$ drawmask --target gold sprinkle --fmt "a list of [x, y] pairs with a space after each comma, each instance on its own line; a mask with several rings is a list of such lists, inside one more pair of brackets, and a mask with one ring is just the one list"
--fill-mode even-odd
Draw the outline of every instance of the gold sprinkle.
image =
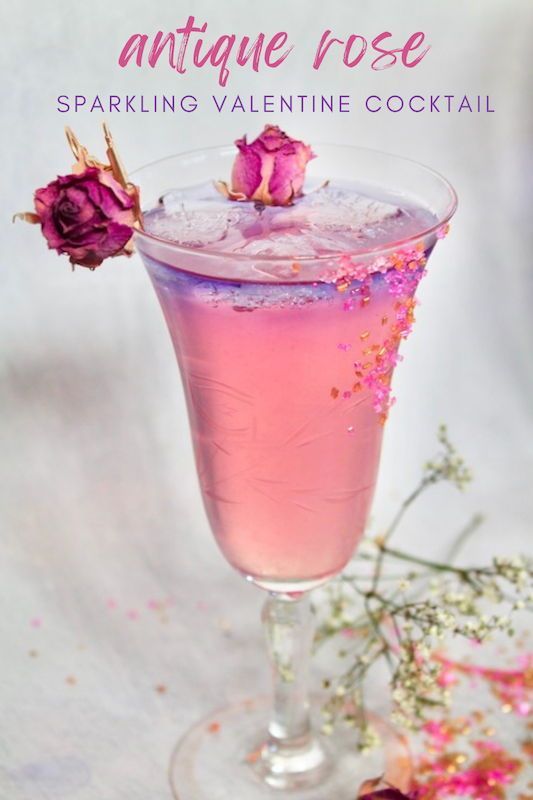
[[388, 317], [387, 316], [383, 316], [381, 320], [381, 324], [382, 326], [386, 325], [388, 321]]
[[33, 649], [29, 651], [28, 654], [30, 657], [34, 658], [38, 657], [38, 651]]
[[332, 387], [330, 392], [330, 396], [334, 399], [335, 399], [338, 397], [339, 393], [339, 389], [335, 387]]
[[218, 625], [221, 630], [224, 634], [230, 634], [231, 632], [231, 625], [229, 621], [225, 618], [220, 618], [217, 622]]
[[77, 682], [76, 676], [70, 675], [66, 677], [65, 682], [70, 685], [75, 685]]
[[512, 705], [508, 703], [506, 703], [502, 705], [501, 708], [502, 713], [507, 714], [511, 712], [512, 710]]
[[367, 370], [371, 368], [372, 364], [371, 362], [367, 362], [363, 364], [363, 370]]
[[245, 760], [248, 763], [253, 764], [257, 762], [261, 756], [262, 752], [262, 747], [259, 747], [259, 748], [254, 751], [253, 751], [246, 755]]
[[360, 382], [357, 382], [353, 385], [352, 390], [355, 394], [356, 393], [360, 392], [362, 390], [362, 386]]
[[363, 331], [360, 335], [360, 339], [363, 340], [367, 339], [369, 337], [370, 333], [367, 329], [366, 331]]
[[455, 759], [456, 763], [459, 765], [464, 764], [467, 760], [467, 756], [463, 754], [458, 754]]
[[292, 272], [296, 274], [300, 273], [301, 267], [300, 263], [296, 262], [296, 261], [292, 263], [291, 268]]
[[208, 727], [209, 734], [210, 733], [215, 733], [219, 732], [221, 726], [219, 722], [213, 721], [215, 722], [210, 723]]
[[349, 283], [345, 281], [341, 282], [336, 285], [337, 291], [342, 292], [346, 291], [349, 286]]
[[488, 727], [483, 730], [484, 735], [485, 735], [489, 737], [495, 735], [495, 729], [492, 727]]
[[167, 687], [163, 684], [159, 684], [155, 686], [155, 691], [160, 694], [163, 694], [167, 692]]

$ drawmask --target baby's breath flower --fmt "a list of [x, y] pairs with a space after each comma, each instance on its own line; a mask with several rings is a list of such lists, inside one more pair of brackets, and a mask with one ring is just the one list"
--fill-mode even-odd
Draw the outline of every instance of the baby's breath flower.
[[362, 753], [366, 753], [380, 745], [381, 740], [376, 730], [370, 724], [364, 724], [360, 733], [359, 745], [359, 749]]
[[[329, 613], [318, 629], [317, 642], [351, 630], [359, 632], [341, 651], [346, 660], [343, 674], [335, 680], [329, 679], [322, 684], [331, 692], [324, 710], [324, 733], [331, 733], [338, 719], [361, 731], [360, 747], [365, 750], [372, 746], [373, 734], [363, 713], [365, 678], [374, 665], [385, 658], [391, 671], [392, 720], [410, 730], [422, 724], [434, 707], [445, 707], [450, 701], [450, 694], [441, 681], [442, 664], [434, 656], [435, 646], [452, 636], [461, 636], [479, 643], [487, 641], [495, 631], [514, 635], [511, 612], [523, 610], [533, 603], [533, 561], [520, 556], [494, 558], [488, 566], [458, 567], [451, 563], [441, 563], [389, 547], [388, 542], [407, 508], [427, 487], [446, 480], [461, 489], [471, 480], [470, 472], [450, 442], [444, 427], [439, 430], [440, 454], [426, 465], [418, 488], [407, 498], [388, 530], [378, 537], [364, 540], [364, 560], [373, 563], [374, 573], [360, 580], [346, 576], [341, 583], [333, 583], [329, 595]], [[396, 569], [399, 562], [406, 562], [410, 568], [391, 583], [382, 573], [383, 561], [388, 558], [393, 559]], [[424, 592], [420, 590], [422, 575], [428, 576]], [[424, 567], [422, 572], [413, 572], [412, 564]], [[487, 613], [487, 605], [497, 606], [494, 613]], [[472, 522], [461, 535], [472, 531]]]

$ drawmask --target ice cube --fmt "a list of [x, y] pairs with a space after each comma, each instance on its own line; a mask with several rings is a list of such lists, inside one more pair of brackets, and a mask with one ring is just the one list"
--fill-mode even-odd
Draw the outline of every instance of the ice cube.
[[191, 247], [201, 247], [221, 241], [226, 237], [231, 223], [231, 213], [201, 211], [191, 212], [182, 210], [171, 214], [154, 212], [145, 216], [145, 227], [149, 232], [162, 239]]
[[342, 249], [338, 236], [328, 236], [326, 232], [301, 231], [297, 229], [289, 230], [275, 230], [270, 233], [245, 240], [234, 248], [234, 252], [255, 256], [271, 256], [275, 258], [292, 258], [297, 259], [312, 256], [317, 256], [329, 253], [337, 253]]
[[281, 224], [297, 224], [317, 232], [337, 232], [348, 233], [356, 237], [360, 236], [367, 228], [398, 216], [403, 212], [396, 206], [387, 202], [383, 202], [337, 187], [332, 187], [326, 185], [306, 195], [279, 220]]

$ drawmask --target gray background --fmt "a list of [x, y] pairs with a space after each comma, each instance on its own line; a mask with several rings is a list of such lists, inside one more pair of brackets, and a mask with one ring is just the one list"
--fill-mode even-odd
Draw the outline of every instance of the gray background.
[[[445, 486], [419, 507], [398, 537], [405, 545], [436, 556], [473, 510], [487, 513], [486, 526], [464, 557], [481, 559], [526, 547], [532, 510], [532, 308], [531, 247], [532, 138], [530, 41], [533, 30], [533, 7], [529, 0], [321, 2], [143, 2], [2, 2], [1, 102], [2, 205], [1, 336], [1, 537], [0, 794], [13, 800], [69, 796], [78, 800], [167, 799], [166, 762], [176, 735], [208, 709], [267, 683], [257, 615], [261, 594], [235, 576], [216, 550], [201, 508], [178, 375], [160, 311], [137, 257], [110, 262], [96, 272], [69, 270], [68, 262], [47, 251], [37, 229], [10, 224], [11, 213], [30, 208], [32, 190], [69, 168], [70, 160], [61, 129], [68, 122], [91, 149], [100, 152], [100, 114], [59, 115], [54, 108], [57, 94], [194, 93], [206, 109], [209, 94], [300, 92], [366, 94], [490, 94], [496, 114], [416, 114], [288, 115], [277, 120], [294, 135], [311, 141], [330, 140], [391, 150], [433, 165], [454, 183], [461, 201], [449, 238], [439, 246], [421, 290], [417, 325], [395, 379], [396, 404], [388, 424], [371, 530], [378, 532], [397, 502], [417, 479], [421, 463], [433, 453], [435, 428], [443, 420], [476, 473], [476, 482], [463, 498]], [[297, 47], [283, 67], [258, 75], [234, 68], [227, 89], [221, 90], [209, 69], [179, 77], [166, 68], [120, 71], [115, 60], [129, 33], [173, 29], [190, 14], [208, 22], [211, 34], [287, 30]], [[257, 133], [266, 117], [198, 111], [191, 115], [135, 114], [105, 115], [129, 169], [172, 152], [231, 141], [244, 132]], [[370, 38], [386, 28], [402, 39], [415, 30], [425, 31], [433, 49], [417, 69], [372, 72], [366, 61], [352, 71], [330, 58], [317, 74], [310, 66], [319, 35], [327, 26], [342, 36], [356, 31]]]

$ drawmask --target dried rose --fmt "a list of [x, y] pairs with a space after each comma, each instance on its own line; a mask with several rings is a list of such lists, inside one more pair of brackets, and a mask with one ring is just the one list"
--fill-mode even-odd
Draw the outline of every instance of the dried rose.
[[301, 196], [307, 162], [314, 157], [310, 147], [299, 140], [293, 139], [275, 126], [265, 126], [264, 131], [249, 145], [245, 136], [235, 142], [239, 151], [234, 162], [231, 180], [231, 191], [221, 182], [218, 187], [231, 199], [242, 200], [247, 199], [261, 202], [267, 205], [290, 205], [296, 197]]
[[414, 793], [405, 794], [396, 788], [391, 787], [389, 788], [382, 789], [365, 794], [359, 796], [359, 800], [416, 800], [417, 795]]
[[417, 790], [405, 793], [385, 780], [382, 775], [379, 777], [367, 780], [361, 785], [358, 795], [358, 800], [421, 800]]
[[82, 172], [60, 177], [35, 192], [34, 198], [36, 214], [49, 248], [69, 255], [71, 263], [93, 268], [99, 266], [105, 258], [126, 253], [125, 247], [131, 238], [136, 214], [135, 201], [115, 179], [109, 170], [96, 167], [87, 167]]

